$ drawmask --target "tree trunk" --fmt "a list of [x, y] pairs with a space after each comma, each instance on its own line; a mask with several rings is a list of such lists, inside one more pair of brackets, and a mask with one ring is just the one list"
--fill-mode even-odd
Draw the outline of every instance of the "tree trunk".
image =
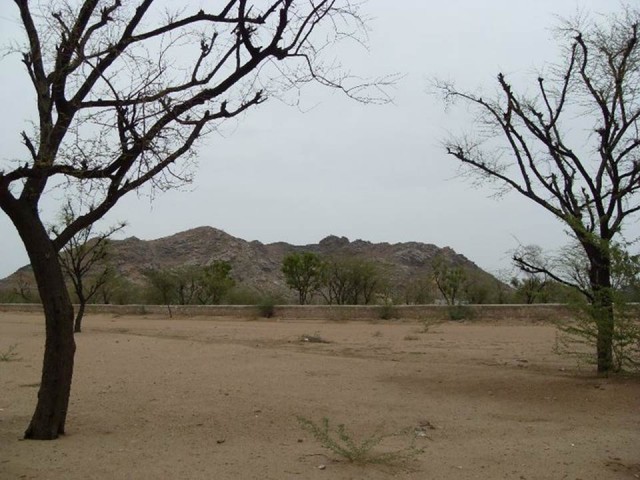
[[594, 292], [593, 313], [597, 328], [597, 338], [596, 342], [597, 358], [597, 369], [598, 373], [607, 375], [614, 368], [613, 355], [613, 338], [615, 318], [612, 297], [610, 287], [603, 287], [600, 291]]
[[58, 260], [58, 256], [42, 222], [30, 208], [21, 208], [12, 211], [10, 216], [17, 229], [26, 248], [36, 280], [45, 316], [46, 337], [41, 380], [36, 408], [25, 434], [25, 439], [52, 440], [65, 433], [65, 425], [69, 401], [74, 362], [75, 346], [73, 331], [74, 323], [73, 305], [67, 291], [62, 270]]
[[609, 251], [601, 247], [586, 248], [590, 263], [589, 276], [591, 289], [593, 293], [592, 308], [592, 316], [597, 328], [596, 350], [597, 354], [597, 370], [599, 374], [607, 374], [614, 368], [613, 355], [613, 337], [615, 320], [614, 315], [613, 294], [611, 282], [611, 260]]
[[79, 301], [79, 307], [75, 317], [74, 328], [74, 333], [81, 333], [81, 324], [83, 317], [85, 309], [86, 303], [86, 299], [81, 298]]

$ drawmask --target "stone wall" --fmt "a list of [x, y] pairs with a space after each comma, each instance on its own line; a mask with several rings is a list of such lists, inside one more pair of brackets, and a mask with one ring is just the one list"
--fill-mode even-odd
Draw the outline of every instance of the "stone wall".
[[[283, 319], [300, 319], [341, 321], [356, 320], [377, 320], [387, 318], [422, 320], [438, 320], [511, 321], [532, 323], [566, 319], [572, 317], [572, 312], [566, 305], [552, 304], [518, 305], [506, 304], [504, 305], [468, 305], [452, 307], [441, 305], [402, 305], [389, 307], [377, 306], [364, 306], [286, 305], [274, 307], [274, 318]], [[239, 318], [257, 318], [263, 316], [258, 307], [254, 306], [172, 305], [171, 310], [173, 317], [216, 317]], [[157, 305], [87, 305], [86, 314], [149, 315], [168, 315], [168, 307]], [[0, 304], [0, 312], [41, 312], [43, 308], [38, 304]]]

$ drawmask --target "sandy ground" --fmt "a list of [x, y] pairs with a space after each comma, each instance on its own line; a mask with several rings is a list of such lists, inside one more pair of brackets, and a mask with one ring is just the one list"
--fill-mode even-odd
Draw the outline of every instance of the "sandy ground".
[[[0, 362], [0, 479], [555, 479], [640, 479], [640, 380], [631, 377], [597, 378], [589, 367], [553, 353], [555, 329], [548, 325], [445, 323], [424, 332], [419, 324], [399, 321], [382, 323], [289, 321], [232, 321], [221, 319], [174, 319], [135, 317], [87, 316], [83, 333], [77, 336], [78, 348], [67, 435], [54, 442], [20, 441], [35, 404], [43, 344], [43, 320], [35, 314], [0, 314], [0, 353], [15, 343], [20, 361]], [[376, 465], [353, 465], [327, 450], [298, 425], [297, 415], [316, 421], [327, 416], [333, 424], [345, 423], [356, 438], [363, 438], [380, 428], [392, 435], [377, 447], [379, 452], [414, 444], [425, 452], [400, 463]], [[303, 335], [318, 335], [330, 343], [303, 342]]]

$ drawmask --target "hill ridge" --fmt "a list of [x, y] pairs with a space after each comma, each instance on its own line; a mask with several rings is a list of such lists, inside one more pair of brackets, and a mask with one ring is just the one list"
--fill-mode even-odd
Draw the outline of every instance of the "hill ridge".
[[[275, 292], [287, 296], [292, 296], [281, 271], [282, 260], [288, 253], [308, 251], [330, 258], [345, 257], [369, 260], [379, 265], [390, 284], [399, 288], [429, 275], [433, 260], [438, 255], [444, 256], [451, 263], [462, 267], [473, 275], [496, 281], [493, 277], [463, 255], [457, 253], [450, 247], [439, 247], [433, 244], [414, 241], [392, 243], [386, 242], [375, 243], [364, 239], [349, 240], [346, 236], [328, 235], [316, 243], [297, 246], [284, 241], [266, 243], [256, 240], [248, 241], [211, 226], [203, 225], [162, 237], [146, 240], [133, 236], [118, 240], [112, 240], [112, 262], [118, 273], [137, 283], [144, 282], [144, 270], [175, 268], [191, 265], [206, 265], [216, 261], [228, 261], [232, 266], [232, 275], [236, 282], [259, 292]], [[10, 284], [17, 272], [0, 282], [0, 287]]]

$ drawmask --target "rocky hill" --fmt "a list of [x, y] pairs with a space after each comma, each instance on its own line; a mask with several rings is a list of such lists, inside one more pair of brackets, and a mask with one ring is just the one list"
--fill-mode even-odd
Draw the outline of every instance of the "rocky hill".
[[[359, 258], [375, 262], [383, 270], [387, 283], [400, 287], [428, 275], [435, 255], [440, 254], [453, 264], [461, 266], [472, 276], [494, 282], [494, 278], [465, 257], [447, 247], [441, 248], [434, 245], [415, 242], [395, 243], [373, 243], [361, 240], [351, 241], [345, 237], [328, 236], [316, 244], [297, 246], [282, 242], [267, 244], [256, 241], [246, 241], [211, 227], [200, 227], [166, 237], [147, 241], [134, 237], [112, 241], [112, 261], [118, 272], [133, 282], [140, 283], [144, 282], [143, 272], [148, 269], [165, 269], [191, 265], [205, 265], [217, 260], [228, 261], [232, 266], [232, 275], [237, 283], [260, 292], [289, 293], [280, 269], [284, 256], [291, 252], [310, 251], [329, 258]], [[0, 282], [0, 288], [15, 284], [18, 276], [28, 274], [29, 268], [25, 267]]]

